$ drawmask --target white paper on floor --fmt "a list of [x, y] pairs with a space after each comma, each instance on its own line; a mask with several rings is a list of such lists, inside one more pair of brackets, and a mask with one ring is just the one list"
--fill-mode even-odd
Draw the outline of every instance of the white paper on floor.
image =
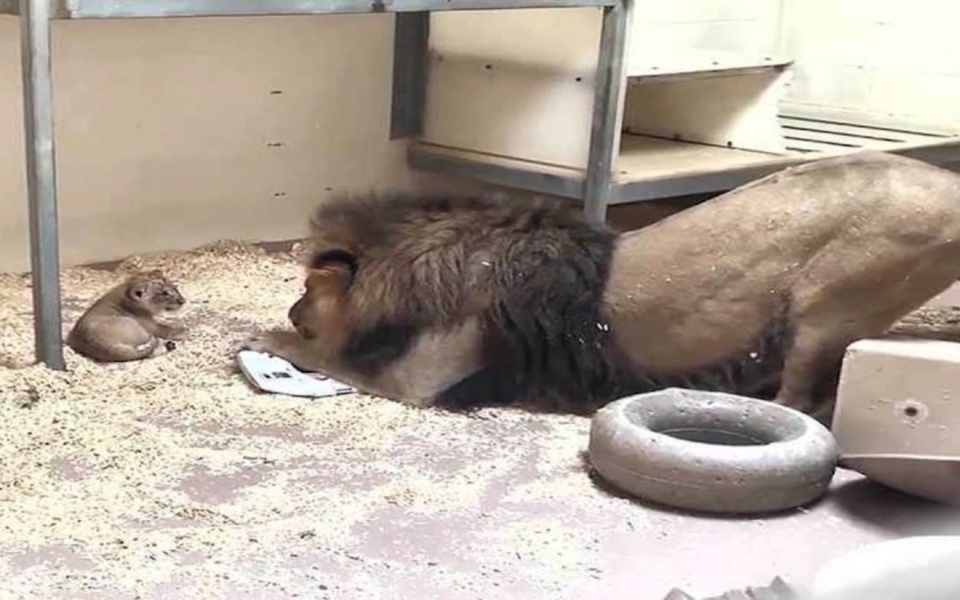
[[304, 397], [326, 397], [352, 393], [356, 391], [353, 387], [317, 373], [306, 373], [299, 370], [286, 360], [266, 353], [244, 350], [237, 353], [237, 360], [241, 370], [254, 386], [265, 392]]

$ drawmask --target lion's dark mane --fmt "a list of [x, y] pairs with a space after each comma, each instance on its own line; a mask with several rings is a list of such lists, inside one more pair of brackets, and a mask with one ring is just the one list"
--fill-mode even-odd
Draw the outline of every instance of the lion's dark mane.
[[612, 394], [620, 379], [611, 348], [610, 332], [600, 312], [617, 233], [613, 230], [587, 222], [578, 207], [559, 200], [473, 196], [391, 194], [337, 198], [320, 206], [311, 222], [317, 249], [311, 262], [327, 259], [348, 262], [344, 255], [355, 257], [355, 275], [350, 298], [365, 307], [345, 351], [345, 359], [362, 373], [377, 374], [406, 353], [417, 333], [427, 327], [452, 327], [473, 311], [481, 319], [485, 370], [445, 393], [437, 403], [456, 408], [517, 401], [535, 404], [545, 409], [586, 410]]

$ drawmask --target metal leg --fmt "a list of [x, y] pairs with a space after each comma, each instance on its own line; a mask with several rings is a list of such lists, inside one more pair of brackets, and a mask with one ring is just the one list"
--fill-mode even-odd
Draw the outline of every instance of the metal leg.
[[420, 134], [423, 126], [424, 100], [428, 59], [430, 12], [396, 13], [393, 64], [393, 82], [390, 139], [397, 139]]
[[59, 273], [59, 251], [53, 119], [49, 0], [20, 0], [22, 67], [25, 128], [27, 185], [29, 207], [30, 242], [36, 359], [52, 369], [65, 370], [62, 344]]
[[625, 73], [625, 53], [631, 0], [623, 0], [615, 6], [604, 7], [595, 90], [588, 163], [584, 187], [584, 211], [592, 221], [601, 223], [606, 221], [606, 213], [611, 194], [612, 169], [619, 138], [619, 116]]

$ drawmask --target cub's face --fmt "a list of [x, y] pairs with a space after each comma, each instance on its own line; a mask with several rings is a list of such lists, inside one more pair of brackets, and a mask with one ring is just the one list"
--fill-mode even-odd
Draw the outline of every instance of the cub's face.
[[150, 313], [155, 314], [170, 313], [178, 311], [186, 303], [185, 299], [175, 284], [160, 272], [155, 270], [133, 276], [128, 286], [130, 299]]

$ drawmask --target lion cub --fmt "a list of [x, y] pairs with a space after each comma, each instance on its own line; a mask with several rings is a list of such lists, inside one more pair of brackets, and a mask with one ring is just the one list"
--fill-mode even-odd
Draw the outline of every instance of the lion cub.
[[[177, 287], [158, 270], [152, 270], [135, 274], [103, 295], [80, 317], [67, 337], [67, 344], [78, 353], [99, 362], [122, 362], [140, 360], [151, 356], [158, 347], [160, 339], [169, 340], [182, 340], [187, 329], [157, 322], [156, 317], [163, 314], [177, 312], [186, 302]], [[173, 349], [172, 341], [165, 344], [168, 350]]]

